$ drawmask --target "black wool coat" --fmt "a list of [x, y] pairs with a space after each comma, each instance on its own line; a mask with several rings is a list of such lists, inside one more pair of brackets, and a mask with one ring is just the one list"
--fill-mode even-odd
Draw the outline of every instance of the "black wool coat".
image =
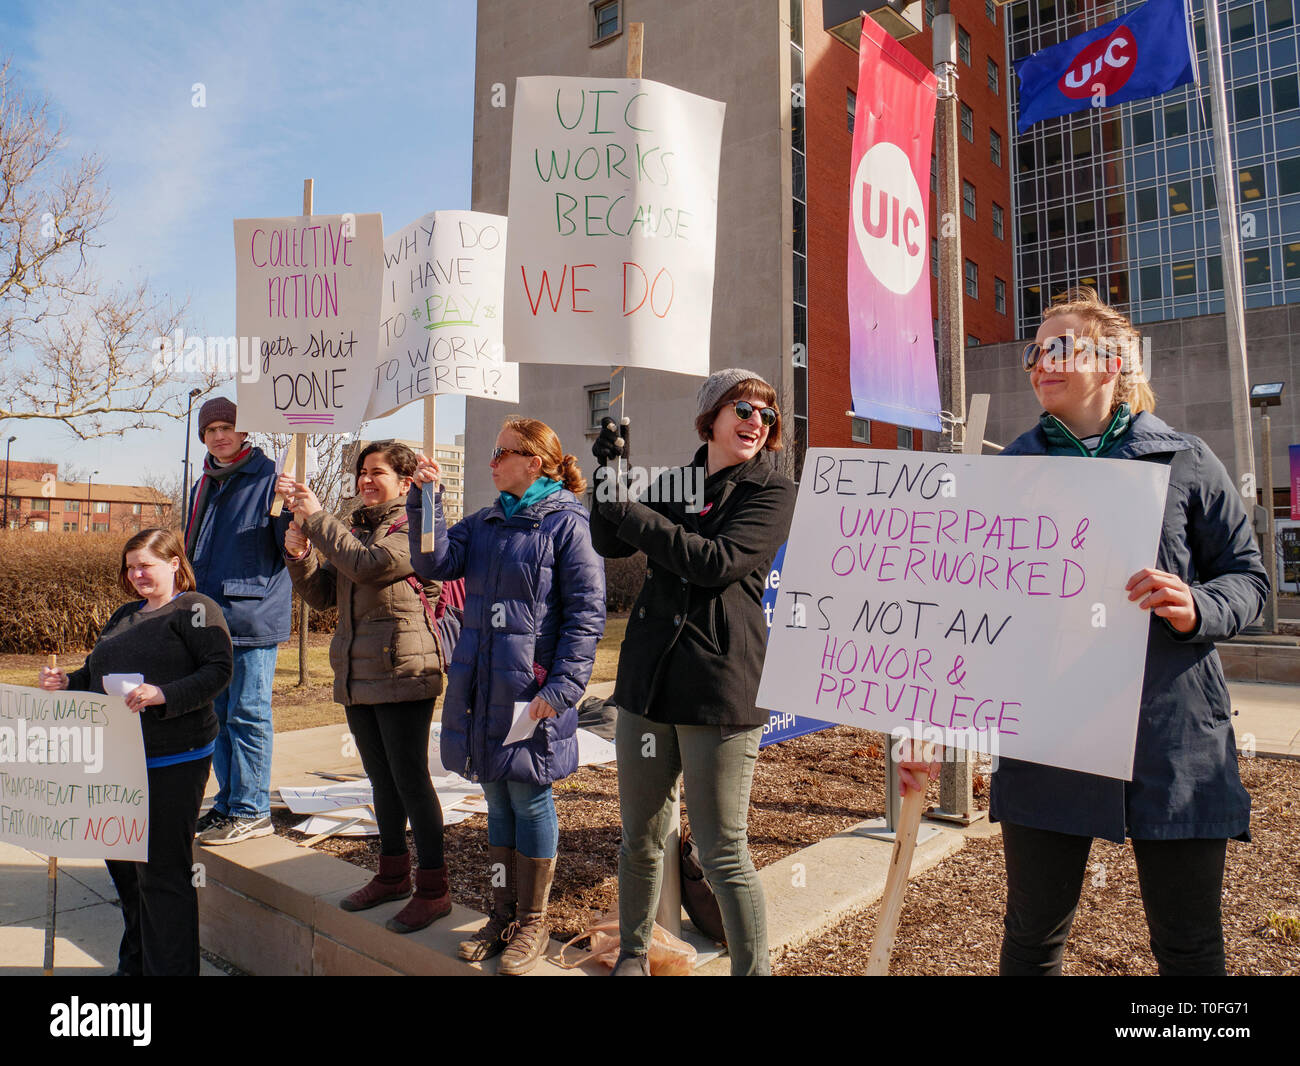
[[752, 727], [767, 724], [769, 714], [755, 705], [766, 648], [767, 628], [761, 605], [764, 584], [777, 550], [787, 537], [795, 504], [796, 485], [776, 471], [771, 453], [763, 452], [746, 462], [719, 471], [705, 481], [703, 511], [691, 514], [684, 500], [665, 500], [668, 485], [691, 485], [691, 467], [705, 467], [706, 446], [697, 451], [691, 466], [666, 473], [645, 497], [659, 502], [600, 502], [599, 485], [591, 520], [592, 546], [604, 557], [625, 557], [643, 550], [648, 560], [646, 580], [633, 607], [620, 656], [614, 699], [618, 707], [660, 723]]

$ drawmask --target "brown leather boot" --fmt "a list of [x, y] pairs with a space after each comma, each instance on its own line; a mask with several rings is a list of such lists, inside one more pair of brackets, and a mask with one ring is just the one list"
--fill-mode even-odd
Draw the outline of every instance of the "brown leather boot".
[[447, 871], [445, 865], [428, 869], [415, 869], [415, 891], [412, 899], [398, 914], [386, 922], [386, 928], [396, 933], [410, 933], [425, 928], [434, 921], [451, 913], [451, 904]]
[[517, 925], [502, 956], [498, 975], [523, 975], [534, 969], [544, 954], [549, 940], [549, 929], [545, 920], [548, 900], [556, 866], [556, 857], [536, 859], [517, 854], [516, 859], [518, 883], [518, 918]]
[[[508, 942], [503, 936], [515, 924], [516, 910], [516, 885], [515, 852], [513, 848], [489, 846], [489, 869], [492, 880], [493, 905], [488, 922], [467, 940], [460, 942], [458, 956], [467, 961], [483, 961], [495, 956], [505, 949]], [[503, 870], [504, 884], [495, 884]]]
[[397, 855], [379, 855], [379, 871], [369, 883], [340, 900], [340, 907], [347, 911], [358, 911], [371, 908], [382, 903], [407, 898], [413, 890], [410, 875], [410, 857], [408, 853]]

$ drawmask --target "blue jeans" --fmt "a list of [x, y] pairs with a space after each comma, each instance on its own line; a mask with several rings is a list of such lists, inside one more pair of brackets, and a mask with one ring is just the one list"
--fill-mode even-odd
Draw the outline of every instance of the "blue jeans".
[[261, 818], [270, 814], [269, 795], [273, 732], [271, 705], [272, 684], [278, 651], [277, 645], [255, 647], [234, 647], [233, 672], [229, 686], [214, 699], [214, 708], [220, 724], [220, 732], [215, 744], [212, 764], [219, 786], [213, 808], [222, 814], [240, 818]]
[[550, 784], [536, 785], [512, 781], [495, 781], [482, 784], [488, 804], [488, 841], [491, 846], [514, 848], [528, 858], [542, 859], [556, 857], [558, 844], [558, 822]]

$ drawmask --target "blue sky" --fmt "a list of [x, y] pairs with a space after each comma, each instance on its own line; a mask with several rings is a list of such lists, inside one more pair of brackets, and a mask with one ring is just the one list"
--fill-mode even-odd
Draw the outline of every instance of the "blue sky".
[[[88, 152], [102, 157], [113, 206], [94, 265], [105, 282], [128, 283], [147, 277], [155, 292], [189, 303], [185, 332], [234, 336], [235, 290], [232, 219], [293, 214], [301, 212], [303, 177], [314, 178], [316, 213], [381, 212], [388, 232], [431, 210], [470, 207], [475, 4], [466, 0], [320, 3], [230, 0], [217, 4], [97, 0], [7, 0], [0, 8], [0, 52], [13, 60], [12, 73], [27, 96], [45, 95], [65, 127], [68, 165]], [[165, 476], [179, 471], [185, 442], [185, 422], [162, 421], [158, 429], [82, 442], [57, 424], [26, 420], [0, 425], [6, 437], [14, 433], [13, 459], [47, 459], [99, 471], [98, 482], [138, 483], [149, 471]], [[421, 437], [421, 404], [365, 426], [366, 435]], [[438, 401], [438, 439], [447, 441], [463, 430], [464, 400], [446, 396]], [[193, 107], [195, 82], [204, 84], [206, 107]]]

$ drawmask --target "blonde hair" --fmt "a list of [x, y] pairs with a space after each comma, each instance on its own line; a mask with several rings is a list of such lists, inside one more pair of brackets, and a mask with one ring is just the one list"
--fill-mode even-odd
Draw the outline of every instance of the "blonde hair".
[[1072, 288], [1056, 299], [1043, 315], [1043, 321], [1064, 315], [1076, 315], [1084, 321], [1083, 335], [1094, 342], [1094, 350], [1108, 358], [1116, 358], [1119, 363], [1119, 374], [1116, 378], [1110, 413], [1114, 413], [1122, 403], [1127, 403], [1133, 416], [1142, 411], [1155, 411], [1156, 397], [1149, 383], [1143, 357], [1143, 345], [1140, 332], [1127, 317], [1103, 302], [1095, 290], [1087, 286]]
[[506, 419], [502, 428], [513, 432], [519, 439], [522, 450], [541, 459], [541, 476], [562, 482], [565, 488], [579, 497], [585, 490], [587, 483], [574, 455], [563, 453], [558, 436], [546, 423], [530, 418], [516, 417]]

